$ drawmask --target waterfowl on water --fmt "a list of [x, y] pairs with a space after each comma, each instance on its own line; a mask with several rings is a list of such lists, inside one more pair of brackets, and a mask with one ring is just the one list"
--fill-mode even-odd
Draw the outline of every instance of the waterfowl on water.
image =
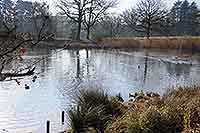
[[35, 82], [37, 78], [37, 76], [34, 76], [32, 82]]
[[26, 84], [25, 83], [25, 89], [27, 90], [31, 88]]

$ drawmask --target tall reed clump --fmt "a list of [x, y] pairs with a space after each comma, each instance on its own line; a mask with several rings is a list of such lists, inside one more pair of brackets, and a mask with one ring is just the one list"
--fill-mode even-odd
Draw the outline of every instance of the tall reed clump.
[[129, 108], [123, 112], [120, 116], [116, 118], [110, 123], [108, 125], [106, 129], [107, 132], [119, 132], [126, 133], [124, 132], [137, 133], [173, 133], [180, 132], [185, 133], [200, 132], [200, 87], [178, 87], [180, 88], [173, 89], [165, 93], [163, 97], [157, 98], [159, 97], [153, 98], [154, 97], [142, 96], [145, 98], [138, 100], [136, 100], [129, 102]]
[[99, 45], [100, 43], [102, 47], [113, 48], [146, 48], [167, 49], [173, 49], [178, 50], [182, 49], [185, 50], [200, 51], [200, 37], [193, 37], [187, 36], [179, 37], [173, 36], [175, 37], [152, 37], [149, 39], [148, 39], [144, 37], [124, 37], [108, 38], [104, 38], [96, 40]]
[[119, 105], [114, 104], [114, 103], [111, 97], [109, 97], [107, 93], [103, 90], [98, 88], [92, 88], [88, 89], [84, 89], [80, 90], [76, 97], [74, 98], [75, 102], [75, 106], [71, 108], [68, 112], [69, 119], [71, 127], [74, 133], [75, 132], [85, 132], [90, 130], [91, 129], [92, 129], [99, 132], [103, 132], [107, 123], [112, 117], [113, 116], [120, 112], [119, 110], [120, 109], [116, 107]]

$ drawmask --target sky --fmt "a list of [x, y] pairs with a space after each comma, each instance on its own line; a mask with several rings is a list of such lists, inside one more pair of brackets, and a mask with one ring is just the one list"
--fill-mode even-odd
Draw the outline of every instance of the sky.
[[[116, 10], [122, 11], [128, 8], [130, 8], [134, 6], [138, 3], [139, 0], [119, 0], [119, 2], [118, 9]], [[167, 7], [172, 7], [174, 2], [178, 1], [176, 0], [163, 0], [163, 1]], [[200, 0], [188, 0], [189, 3], [190, 1], [190, 3], [194, 1], [197, 3], [198, 3], [199, 7], [200, 5]]]
[[[117, 13], [121, 13], [122, 12], [126, 9], [128, 9], [134, 6], [138, 3], [139, 0], [118, 0], [119, 2], [117, 3], [119, 3], [117, 7], [114, 9], [113, 8], [113, 12]], [[31, 1], [47, 1], [48, 4], [49, 2], [50, 8], [50, 9], [53, 13], [54, 15], [55, 11], [56, 13], [55, 6], [58, 0], [28, 0]], [[165, 2], [166, 7], [169, 7], [170, 8], [176, 0], [163, 0], [164, 4]], [[197, 4], [198, 2], [198, 4], [200, 8], [200, 0], [188, 0], [191, 4], [192, 1], [195, 1]]]

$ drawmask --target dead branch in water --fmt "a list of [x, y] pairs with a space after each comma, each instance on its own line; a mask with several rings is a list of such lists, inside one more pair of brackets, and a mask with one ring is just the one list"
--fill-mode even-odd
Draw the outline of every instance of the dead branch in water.
[[17, 73], [1, 73], [0, 76], [0, 81], [3, 81], [7, 78], [19, 77], [30, 76], [34, 74], [35, 68], [35, 67], [31, 69], [30, 68], [27, 72]]

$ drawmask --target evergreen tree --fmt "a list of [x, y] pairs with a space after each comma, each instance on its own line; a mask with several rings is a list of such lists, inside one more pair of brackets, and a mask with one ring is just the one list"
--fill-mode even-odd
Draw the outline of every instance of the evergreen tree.
[[189, 17], [188, 15], [189, 19], [189, 23], [188, 21], [189, 25], [189, 33], [192, 35], [198, 35], [199, 31], [198, 32], [199, 27], [198, 29], [199, 25], [200, 27], [197, 14], [199, 11], [196, 3], [194, 2], [192, 2], [190, 6], [189, 13]]
[[180, 1], [176, 1], [178, 2], [175, 2], [173, 7], [172, 7], [170, 15], [171, 15], [170, 18], [171, 16], [172, 29], [171, 29], [173, 34], [175, 35], [179, 35], [181, 32], [181, 26], [180, 28], [179, 24], [181, 17], [181, 8], [182, 2]]
[[199, 19], [197, 15], [196, 15], [199, 10], [197, 4], [194, 2], [191, 3], [191, 4], [186, 0], [182, 2], [180, 1], [175, 2], [173, 6], [170, 11], [169, 15], [167, 16], [169, 17], [172, 34], [173, 35], [198, 35], [199, 33], [197, 26], [198, 28], [199, 26]]
[[189, 26], [190, 28], [189, 21], [189, 15], [190, 5], [188, 1], [186, 0], [182, 3], [181, 7], [180, 22], [180, 27], [182, 31], [182, 35], [186, 35], [189, 34]]

